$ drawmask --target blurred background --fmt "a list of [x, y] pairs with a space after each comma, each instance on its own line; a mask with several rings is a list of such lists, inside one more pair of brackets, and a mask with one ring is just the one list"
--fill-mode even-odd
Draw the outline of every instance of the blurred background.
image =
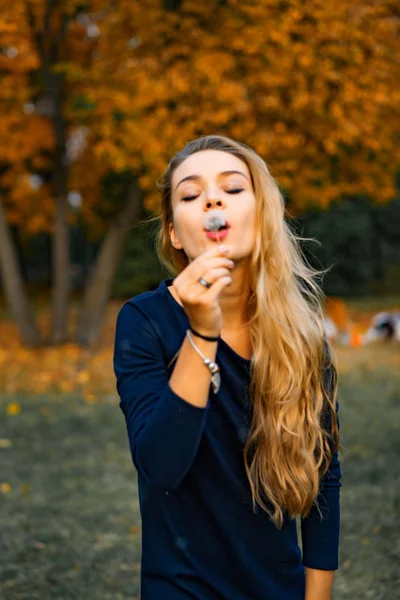
[[325, 295], [326, 330], [338, 357], [343, 479], [340, 566], [335, 579], [335, 599], [399, 599], [400, 458], [400, 159], [399, 12], [395, 1], [210, 0], [206, 3], [189, 0], [78, 0], [0, 0], [0, 557], [0, 597], [4, 599], [139, 599], [140, 529], [136, 483], [112, 368], [112, 350], [116, 316], [125, 299], [155, 287], [167, 276], [154, 252], [154, 229], [142, 221], [158, 212], [160, 199], [157, 183], [169, 160], [189, 140], [204, 134], [223, 133], [253, 147], [265, 159], [285, 196], [290, 224], [304, 239], [303, 252], [313, 266], [330, 269], [321, 282]]

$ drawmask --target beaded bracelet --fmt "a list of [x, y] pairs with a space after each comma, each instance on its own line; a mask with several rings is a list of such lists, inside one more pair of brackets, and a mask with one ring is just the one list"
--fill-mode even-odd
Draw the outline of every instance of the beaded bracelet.
[[215, 362], [208, 358], [204, 356], [200, 349], [196, 345], [193, 340], [191, 336], [191, 330], [187, 328], [186, 334], [192, 346], [197, 353], [202, 359], [205, 365], [209, 370], [211, 374], [211, 382], [214, 395], [219, 391], [221, 384], [221, 377], [219, 365]]

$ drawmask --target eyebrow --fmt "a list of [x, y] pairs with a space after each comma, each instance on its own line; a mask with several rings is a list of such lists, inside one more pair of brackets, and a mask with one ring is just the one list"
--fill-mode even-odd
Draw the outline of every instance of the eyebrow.
[[[241, 175], [247, 179], [249, 178], [242, 172], [237, 170], [229, 170], [221, 172], [220, 172], [217, 177], [224, 176], [225, 176], [233, 174], [237, 174]], [[187, 176], [180, 181], [175, 188], [175, 190], [177, 189], [179, 185], [185, 181], [189, 180], [196, 181], [203, 179], [202, 176], [194, 174], [195, 175], [191, 175]]]

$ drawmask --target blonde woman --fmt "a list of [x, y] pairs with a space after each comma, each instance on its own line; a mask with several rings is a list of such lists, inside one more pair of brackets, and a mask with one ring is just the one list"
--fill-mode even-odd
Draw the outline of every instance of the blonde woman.
[[[339, 439], [336, 393], [336, 371], [323, 330], [322, 293], [316, 282], [316, 274], [303, 259], [297, 239], [286, 223], [283, 198], [264, 161], [251, 148], [223, 136], [207, 136], [192, 141], [172, 159], [162, 179], [162, 204], [157, 241], [158, 256], [174, 277], [163, 281], [156, 290], [137, 295], [123, 306], [117, 320], [114, 363], [121, 408], [125, 416], [133, 461], [137, 470], [142, 527], [141, 600], [329, 600], [338, 560], [341, 474], [338, 457]], [[218, 216], [222, 231], [209, 231], [207, 217]], [[302, 553], [297, 540], [296, 515], [301, 521]]]

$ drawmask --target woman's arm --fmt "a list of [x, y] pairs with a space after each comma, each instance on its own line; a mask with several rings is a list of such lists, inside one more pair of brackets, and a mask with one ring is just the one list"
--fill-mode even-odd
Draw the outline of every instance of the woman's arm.
[[306, 585], [305, 600], [331, 600], [332, 594], [333, 583], [335, 571], [322, 570], [305, 567]]
[[301, 522], [301, 528], [303, 552], [303, 563], [306, 568], [329, 571], [338, 570], [338, 558], [340, 531], [340, 497], [341, 477], [340, 464], [337, 451], [333, 457], [328, 471], [323, 478], [320, 494], [318, 496], [318, 502], [322, 515], [322, 519], [317, 508], [314, 504], [310, 512]]
[[[185, 337], [171, 380], [165, 362], [163, 345], [151, 321], [137, 305], [128, 302], [121, 309], [117, 321], [114, 352], [114, 368], [117, 379], [117, 389], [121, 399], [120, 406], [125, 416], [133, 462], [138, 471], [148, 483], [166, 490], [173, 490], [177, 488], [194, 461], [203, 431], [208, 410], [211, 374]], [[196, 339], [196, 343], [208, 358], [215, 360], [217, 343]]]

